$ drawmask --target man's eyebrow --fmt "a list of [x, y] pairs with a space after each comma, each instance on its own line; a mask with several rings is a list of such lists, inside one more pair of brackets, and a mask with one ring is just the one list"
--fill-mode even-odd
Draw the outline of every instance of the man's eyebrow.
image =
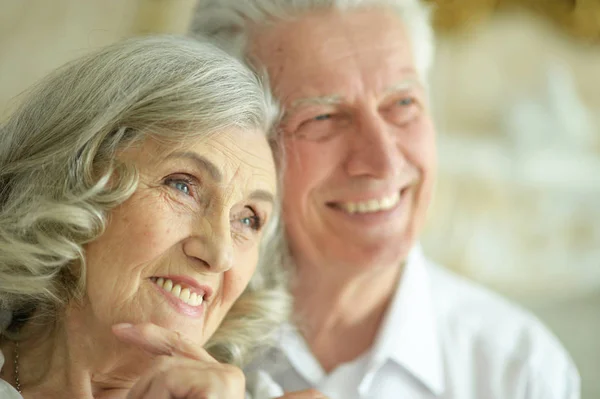
[[264, 190], [255, 190], [249, 195], [249, 199], [251, 200], [268, 202], [272, 204], [276, 203], [275, 202], [275, 198], [274, 196], [271, 192]]
[[[337, 95], [318, 96], [301, 98], [294, 100], [289, 108], [291, 110], [306, 105], [339, 105], [342, 101], [342, 95]], [[391, 94], [408, 90], [415, 87], [421, 87], [423, 86], [419, 79], [415, 78], [410, 78], [400, 81], [400, 82], [389, 87], [385, 90], [385, 94]]]
[[169, 155], [165, 158], [169, 159], [176, 158], [183, 159], [187, 159], [193, 161], [199, 169], [205, 170], [211, 177], [215, 182], [221, 182], [223, 178], [221, 172], [218, 167], [206, 158], [200, 155], [193, 152], [185, 152], [175, 152]]
[[340, 104], [342, 100], [342, 96], [336, 94], [334, 95], [320, 96], [300, 98], [293, 101], [289, 109], [294, 109], [301, 106], [306, 105], [335, 105]]
[[423, 86], [419, 79], [415, 78], [409, 78], [401, 81], [385, 89], [385, 94], [392, 94], [406, 91], [412, 89], [416, 87], [419, 88], [423, 87]]

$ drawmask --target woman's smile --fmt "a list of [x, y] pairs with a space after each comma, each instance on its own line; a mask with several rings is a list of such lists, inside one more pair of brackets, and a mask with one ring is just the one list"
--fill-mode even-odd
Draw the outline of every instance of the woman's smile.
[[194, 279], [184, 276], [171, 276], [169, 277], [151, 277], [150, 280], [158, 293], [164, 296], [172, 307], [178, 312], [190, 317], [199, 318], [203, 316], [205, 308], [211, 295], [213, 290], [208, 286], [198, 284]]

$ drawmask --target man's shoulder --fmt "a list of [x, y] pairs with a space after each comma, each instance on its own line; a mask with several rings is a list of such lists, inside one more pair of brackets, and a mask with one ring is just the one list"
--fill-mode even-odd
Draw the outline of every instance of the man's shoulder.
[[576, 373], [575, 367], [570, 357], [554, 334], [538, 319], [531, 313], [509, 300], [480, 285], [458, 275], [429, 261], [428, 266], [434, 305], [437, 316], [438, 329], [446, 342], [446, 351], [465, 350], [472, 352], [471, 361], [482, 363], [495, 364], [499, 367], [511, 367], [538, 374], [540, 378], [547, 379], [564, 377], [565, 373]]
[[427, 262], [428, 272], [430, 279], [434, 305], [439, 316], [445, 321], [462, 329], [487, 331], [489, 327], [493, 327], [491, 333], [496, 332], [498, 328], [513, 330], [531, 329], [535, 332], [548, 331], [534, 315], [512, 301], [473, 281], [458, 275], [446, 268], [431, 262]]

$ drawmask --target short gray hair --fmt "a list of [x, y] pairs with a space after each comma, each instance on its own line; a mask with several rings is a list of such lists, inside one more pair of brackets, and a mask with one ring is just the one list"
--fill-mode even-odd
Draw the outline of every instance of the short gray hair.
[[[277, 107], [260, 79], [240, 62], [209, 43], [188, 38], [164, 36], [132, 39], [106, 47], [62, 67], [43, 80], [30, 91], [20, 106], [0, 128], [0, 311], [12, 313], [16, 319], [34, 309], [49, 324], [70, 300], [80, 298], [85, 288], [85, 264], [84, 245], [97, 238], [104, 231], [109, 211], [127, 199], [137, 188], [138, 174], [132, 167], [118, 162], [117, 153], [126, 147], [150, 137], [175, 145], [234, 128], [268, 132], [278, 114]], [[287, 297], [279, 271], [263, 261], [249, 285], [206, 348], [222, 361], [240, 364], [253, 345], [287, 315]], [[270, 238], [267, 232], [263, 241], [268, 247]]]
[[434, 33], [430, 21], [430, 8], [419, 0], [198, 0], [189, 31], [191, 35], [203, 35], [215, 39], [229, 51], [240, 58], [246, 58], [250, 24], [259, 26], [279, 20], [296, 17], [310, 11], [331, 9], [346, 10], [369, 7], [387, 7], [395, 11], [405, 25], [411, 40], [417, 69], [422, 79], [426, 82], [429, 70], [433, 62], [435, 47]]

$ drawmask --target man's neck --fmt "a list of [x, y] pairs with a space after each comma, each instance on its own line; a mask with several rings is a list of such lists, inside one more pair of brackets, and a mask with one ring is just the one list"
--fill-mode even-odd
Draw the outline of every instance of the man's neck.
[[298, 265], [298, 274], [293, 290], [295, 301], [294, 307], [298, 325], [313, 354], [327, 373], [344, 363], [354, 360], [372, 347], [389, 304], [393, 296], [402, 271], [402, 263], [391, 266], [369, 269], [353, 274], [340, 275], [339, 270], [344, 270], [342, 266], [325, 270], [307, 265]]

